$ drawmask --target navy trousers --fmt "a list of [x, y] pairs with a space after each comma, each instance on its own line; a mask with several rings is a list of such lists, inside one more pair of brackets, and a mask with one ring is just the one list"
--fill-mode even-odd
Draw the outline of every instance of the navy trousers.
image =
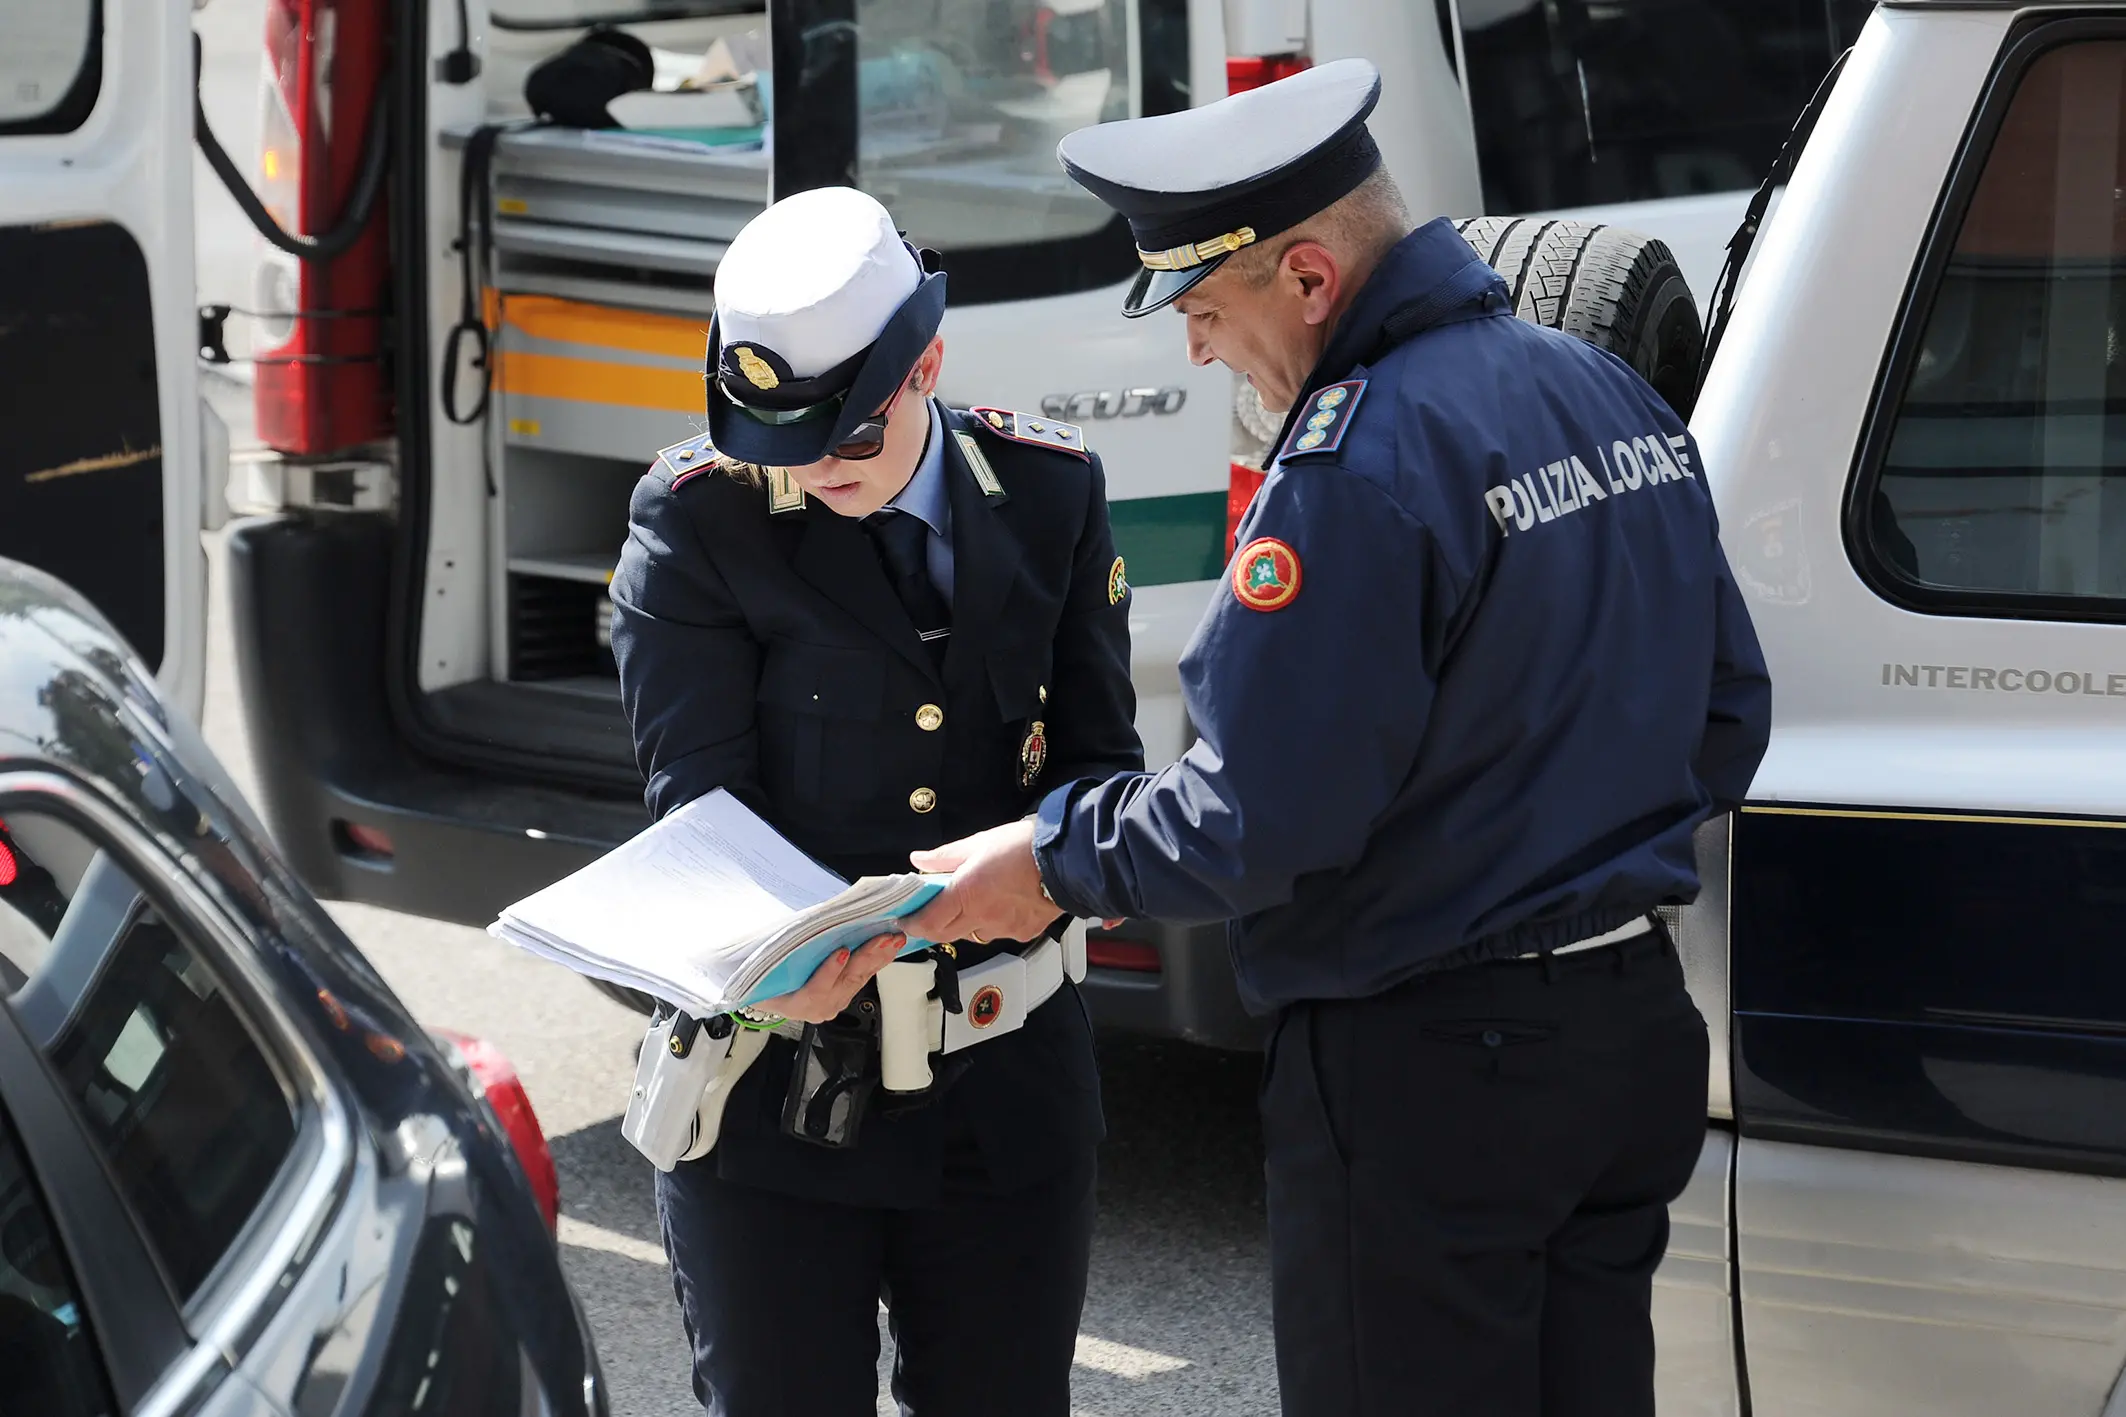
[[710, 1417], [876, 1417], [877, 1307], [886, 1303], [897, 1356], [891, 1385], [905, 1417], [1068, 1417], [1071, 1368], [1088, 1273], [1094, 1209], [1094, 1153], [1088, 1145], [1081, 1163], [1027, 1187], [993, 1190], [972, 1148], [950, 1155], [942, 1201], [935, 1209], [892, 1209], [836, 1204], [721, 1180], [711, 1160], [682, 1164], [658, 1178], [658, 1210], [694, 1367], [694, 1390]]
[[1371, 999], [1294, 1005], [1282, 1014], [1272, 1041], [1263, 1090], [1276, 1342], [1283, 1412], [1295, 1417], [1653, 1417], [1654, 1344], [1649, 1312], [1652, 1278], [1668, 1243], [1667, 1205], [1685, 1188], [1704, 1142], [1708, 1036], [1663, 931], [1624, 944], [1541, 962], [1483, 964], [1423, 977]]

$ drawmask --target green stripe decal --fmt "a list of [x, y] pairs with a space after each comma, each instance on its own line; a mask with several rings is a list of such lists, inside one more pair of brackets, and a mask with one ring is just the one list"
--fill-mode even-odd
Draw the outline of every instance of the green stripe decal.
[[1225, 524], [1228, 497], [1223, 491], [1110, 501], [1110, 517], [1116, 549], [1126, 562], [1127, 580], [1134, 586], [1149, 586], [1218, 579], [1229, 560]]

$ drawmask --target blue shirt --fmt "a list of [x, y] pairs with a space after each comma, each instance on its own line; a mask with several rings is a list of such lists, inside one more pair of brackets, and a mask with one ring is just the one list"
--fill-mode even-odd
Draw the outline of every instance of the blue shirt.
[[939, 406], [934, 399], [929, 402], [930, 422], [925, 449], [908, 483], [885, 506], [889, 509], [919, 518], [931, 531], [926, 543], [926, 566], [931, 581], [949, 606], [952, 600], [955, 581], [949, 497], [944, 467], [944, 439], [946, 434]]
[[1696, 896], [1693, 828], [1743, 799], [1769, 738], [1770, 684], [1754, 632], [1725, 560], [1696, 448], [1674, 411], [1622, 362], [1582, 341], [1511, 317], [1502, 281], [1443, 220], [1415, 230], [1389, 253], [1340, 322], [1291, 420], [1279, 456], [1239, 529], [1240, 548], [1181, 662], [1182, 694], [1200, 738], [1166, 770], [1061, 785], [1040, 804], [1034, 850], [1055, 901], [1076, 916], [1228, 921], [1242, 999], [1262, 1013], [1299, 1000], [1372, 996], [1429, 969], [1557, 947], [1619, 926], [1659, 904]]

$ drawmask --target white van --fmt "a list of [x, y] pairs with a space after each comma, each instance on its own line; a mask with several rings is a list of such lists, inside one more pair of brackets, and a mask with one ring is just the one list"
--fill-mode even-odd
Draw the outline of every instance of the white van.
[[[1760, 245], [1691, 420], [1777, 688], [1775, 735], [1746, 807], [1700, 834], [1704, 895], [1676, 918], [1692, 986], [1715, 1036], [1708, 1141], [1656, 1289], [1665, 1413], [2126, 1414], [2126, 421], [2126, 4], [1909, 0], [1870, 16]], [[246, 472], [291, 505], [232, 533], [240, 670], [270, 819], [289, 857], [320, 892], [472, 921], [637, 828], [643, 818], [596, 620], [629, 484], [654, 448], [692, 430], [701, 326], [717, 251], [776, 182], [854, 175], [956, 263], [948, 395], [1082, 414], [1108, 461], [1136, 599], [1136, 670], [1154, 759], [1184, 743], [1172, 662], [1223, 557], [1229, 453], [1245, 452], [1225, 375], [1186, 366], [1176, 328], [1116, 317], [1127, 239], [1052, 169], [1053, 134], [1076, 123], [1213, 97], [1261, 54], [1370, 55], [1387, 73], [1379, 136], [1420, 212], [1585, 202], [1669, 241], [1702, 292], [1718, 242], [1854, 15], [1700, 0], [1488, 10], [1295, 0], [1014, 5], [1002, 0], [773, 0], [775, 91], [802, 94], [774, 152], [543, 130], [500, 139], [484, 309], [496, 332], [491, 416], [463, 427], [444, 416], [441, 350], [461, 314], [458, 156], [472, 128], [507, 112], [528, 65], [581, 33], [575, 0], [399, 4], [388, 37], [348, 28], [380, 6], [273, 0], [279, 130], [269, 121], [268, 201], [324, 225], [337, 209], [286, 188], [325, 81], [297, 36], [388, 76], [392, 175], [373, 248], [390, 255], [383, 305], [270, 259], [260, 286], [308, 303], [263, 355], [322, 399], [273, 409], [282, 430], [373, 421], [361, 370], [389, 376], [391, 436]], [[57, 569], [89, 591], [183, 703], [199, 703], [204, 526], [220, 482], [194, 382], [185, 6], [21, 0], [0, 10], [1, 554]], [[1106, 1019], [1216, 1041], [1245, 1040], [1216, 932], [1126, 930], [1113, 939], [1088, 991]], [[628, 26], [675, 52], [762, 26], [760, 13], [666, 0]], [[342, 122], [327, 172], [341, 194], [359, 184], [361, 122]], [[83, 709], [54, 681], [54, 717]]]
[[[1137, 266], [1124, 224], [1061, 174], [1054, 142], [1079, 124], [1184, 107], [1317, 61], [1364, 53], [1385, 75], [1375, 132], [1415, 210], [1463, 214], [1564, 209], [1662, 238], [1703, 291], [1750, 188], [1867, 4], [1759, 6], [1700, 0], [1617, 7], [1441, 0], [1437, 7], [1336, 0], [644, 0], [462, 0], [267, 0], [259, 149], [231, 166], [283, 226], [356, 235], [330, 264], [260, 245], [248, 319], [261, 437], [290, 455], [238, 464], [238, 505], [287, 509], [231, 538], [240, 664], [268, 821], [318, 893], [474, 923], [641, 827], [645, 818], [603, 626], [630, 486], [658, 449], [699, 430], [702, 349], [714, 270], [728, 238], [777, 191], [848, 180], [875, 192], [952, 273], [945, 396], [1079, 421], [1109, 466], [1115, 535], [1129, 570], [1140, 729], [1155, 766], [1189, 742], [1174, 666], [1224, 560], [1273, 423], [1224, 369], [1190, 367], [1178, 326], [1119, 318], [1119, 293]], [[201, 474], [189, 287], [189, 65], [184, 6], [17, 0], [0, 26], [0, 257], [30, 311], [93, 312], [66, 340], [0, 332], [11, 394], [68, 430], [12, 440], [29, 481], [0, 490], [0, 547], [93, 590], [189, 702], [197, 695], [201, 558], [192, 532], [223, 478]], [[650, 45], [667, 81], [713, 46], [754, 61], [785, 116], [770, 132], [623, 133], [528, 126], [525, 76], [582, 37], [595, 17]], [[1237, 1005], [1221, 931], [1132, 924], [1092, 940], [1091, 1004], [1105, 1023], [1243, 1047], [1259, 1034]], [[1580, 270], [1584, 228], [1541, 220], [1499, 234], [1484, 250], [1535, 296]], [[463, 162], [472, 133], [496, 123], [491, 165]], [[200, 329], [203, 348], [221, 343], [223, 314]]]

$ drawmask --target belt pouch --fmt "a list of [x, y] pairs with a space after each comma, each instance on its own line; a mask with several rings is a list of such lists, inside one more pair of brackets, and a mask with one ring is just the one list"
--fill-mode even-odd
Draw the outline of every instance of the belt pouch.
[[807, 1024], [799, 1041], [782, 1115], [782, 1130], [792, 1138], [835, 1149], [853, 1147], [872, 1094], [880, 1082], [878, 1025], [875, 1010], [852, 1021], [846, 1016], [826, 1024]]

